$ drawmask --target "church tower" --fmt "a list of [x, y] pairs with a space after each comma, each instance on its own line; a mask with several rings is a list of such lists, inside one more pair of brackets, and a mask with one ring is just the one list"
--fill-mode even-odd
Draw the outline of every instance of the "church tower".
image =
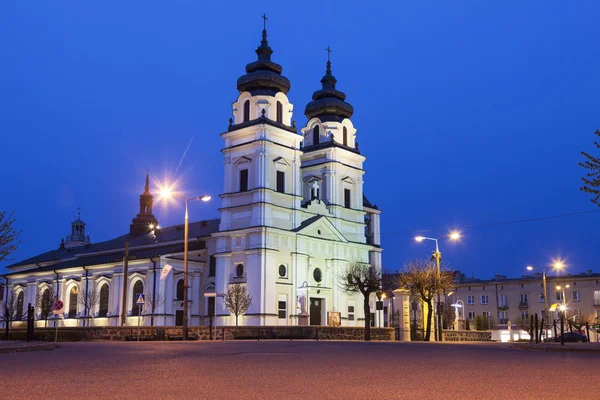
[[70, 249], [90, 244], [90, 237], [85, 232], [86, 223], [81, 220], [80, 211], [78, 208], [78, 214], [76, 220], [71, 223], [72, 227], [71, 234], [66, 236], [66, 238], [61, 240], [61, 244], [60, 247]]
[[153, 197], [149, 189], [149, 174], [146, 174], [145, 188], [144, 192], [140, 196], [140, 208], [139, 212], [130, 225], [130, 235], [135, 236], [140, 236], [150, 232], [150, 225], [158, 226], [158, 222], [152, 213], [153, 201]]
[[326, 208], [328, 216], [337, 228], [351, 242], [366, 243], [365, 228], [365, 212], [363, 208], [363, 164], [365, 157], [360, 153], [356, 139], [356, 130], [351, 120], [354, 110], [351, 104], [345, 101], [347, 95], [335, 88], [338, 80], [332, 75], [331, 63], [328, 58], [325, 74], [321, 80], [322, 88], [314, 92], [311, 102], [306, 105], [305, 112], [308, 121], [305, 127], [301, 130], [304, 137], [303, 154], [301, 158], [301, 172], [303, 188], [303, 206], [309, 211], [314, 208], [316, 212], [319, 206]]

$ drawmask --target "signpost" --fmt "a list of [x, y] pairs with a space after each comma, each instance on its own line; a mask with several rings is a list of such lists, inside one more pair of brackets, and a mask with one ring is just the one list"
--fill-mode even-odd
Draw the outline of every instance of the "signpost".
[[136, 304], [138, 307], [138, 331], [137, 340], [139, 343], [140, 335], [140, 322], [142, 306], [145, 304], [145, 295], [142, 293], [140, 293], [136, 295]]
[[[55, 316], [55, 318], [59, 318], [57, 317], [62, 314], [62, 311], [64, 307], [64, 303], [62, 301], [57, 299], [53, 304], [52, 309], [52, 311]], [[55, 343], [57, 342], [58, 334], [58, 323], [56, 323], [55, 328]]]

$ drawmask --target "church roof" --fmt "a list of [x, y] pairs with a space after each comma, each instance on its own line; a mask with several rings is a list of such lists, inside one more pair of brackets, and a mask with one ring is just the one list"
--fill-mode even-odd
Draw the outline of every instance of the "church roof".
[[312, 102], [308, 103], [305, 109], [305, 114], [308, 119], [317, 117], [322, 121], [336, 121], [340, 122], [347, 118], [351, 118], [354, 112], [353, 106], [345, 101], [346, 95], [342, 92], [336, 89], [337, 80], [332, 74], [330, 60], [327, 63], [325, 76], [321, 79], [322, 89], [314, 92], [312, 98]]
[[271, 60], [272, 50], [268, 44], [266, 26], [262, 33], [262, 40], [260, 46], [255, 50], [258, 57], [257, 61], [252, 62], [246, 65], [246, 74], [237, 79], [237, 88], [240, 93], [247, 91], [254, 95], [274, 95], [279, 92], [286, 94], [290, 89], [290, 81], [281, 74], [282, 70], [282, 66], [272, 61]]
[[[131, 253], [140, 252], [138, 258], [147, 258], [153, 255], [145, 255], [143, 248], [135, 251], [135, 247], [164, 243], [166, 246], [158, 246], [148, 249], [148, 254], [159, 255], [171, 252], [183, 251], [184, 225], [175, 225], [158, 229], [155, 239], [149, 234], [140, 236], [128, 234], [123, 235], [107, 241], [83, 246], [71, 249], [61, 248], [49, 251], [6, 267], [9, 269], [21, 266], [32, 265], [51, 262], [53, 264], [32, 269], [27, 271], [43, 271], [66, 268], [79, 265], [96, 265], [91, 263], [102, 264], [101, 260], [108, 259], [113, 260], [114, 256], [124, 249], [125, 243], [129, 242]], [[189, 238], [195, 238], [209, 237], [211, 233], [218, 231], [220, 220], [214, 219], [205, 221], [194, 222], [189, 224]], [[120, 259], [124, 258], [121, 252]], [[159, 250], [158, 254], [153, 253]], [[182, 243], [172, 243], [178, 241]], [[93, 257], [89, 258], [93, 252]]]

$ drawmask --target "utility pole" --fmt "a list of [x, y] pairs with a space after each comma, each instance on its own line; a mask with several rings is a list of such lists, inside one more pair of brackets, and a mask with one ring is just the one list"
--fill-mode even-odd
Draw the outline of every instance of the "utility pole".
[[123, 289], [122, 300], [123, 298], [121, 317], [121, 326], [125, 325], [127, 314], [127, 294], [128, 272], [128, 268], [129, 246], [129, 242], [125, 242], [125, 253], [123, 261]]

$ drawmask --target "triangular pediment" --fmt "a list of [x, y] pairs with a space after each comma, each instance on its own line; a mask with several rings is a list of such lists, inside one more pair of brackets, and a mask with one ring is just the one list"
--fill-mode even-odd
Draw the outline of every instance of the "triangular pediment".
[[348, 176], [346, 176], [346, 177], [342, 179], [342, 181], [350, 184], [355, 185], [356, 183], [355, 181]]
[[234, 164], [237, 165], [249, 163], [253, 162], [251, 161], [253, 160], [245, 156], [240, 157]]
[[306, 183], [310, 183], [315, 181], [320, 182], [323, 180], [321, 177], [313, 175], [304, 178], [304, 180]]
[[290, 164], [282, 157], [278, 157], [273, 160], [274, 163], [286, 166], [290, 166]]
[[299, 234], [327, 240], [331, 240], [341, 242], [349, 242], [344, 236], [330, 221], [326, 216], [320, 215], [304, 221], [296, 231]]

